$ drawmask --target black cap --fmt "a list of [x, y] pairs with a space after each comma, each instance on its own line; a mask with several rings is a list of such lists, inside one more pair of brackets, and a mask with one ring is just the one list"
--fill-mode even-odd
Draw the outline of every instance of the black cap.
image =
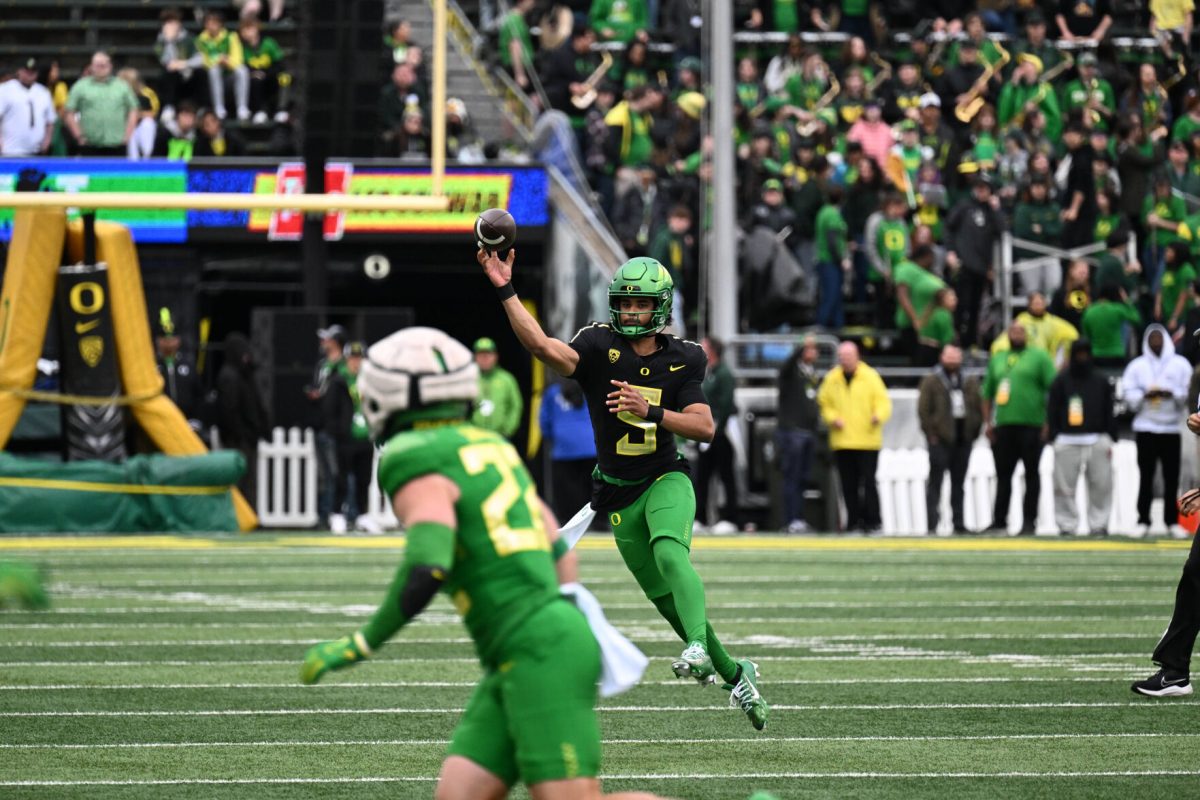
[[36, 58], [32, 56], [21, 60], [17, 68], [21, 69], [36, 72], [39, 70], [39, 64]]
[[332, 339], [343, 345], [347, 342], [348, 336], [346, 329], [342, 325], [335, 324], [327, 327], [318, 329], [317, 334], [318, 338], [322, 340]]
[[364, 343], [360, 341], [355, 341], [349, 343], [344, 346], [344, 355], [347, 357], [355, 356], [360, 357], [365, 357], [366, 353], [366, 349]]
[[1047, 23], [1044, 15], [1040, 9], [1033, 9], [1025, 16], [1025, 25], [1027, 26], [1039, 24], [1044, 25]]

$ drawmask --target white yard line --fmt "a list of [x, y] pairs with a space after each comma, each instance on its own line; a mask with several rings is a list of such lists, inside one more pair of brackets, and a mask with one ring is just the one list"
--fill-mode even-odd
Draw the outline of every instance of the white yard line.
[[[343, 616], [372, 613], [377, 606], [367, 604], [336, 607], [265, 603], [258, 607], [244, 600], [238, 606], [203, 605], [170, 607], [156, 606], [129, 606], [113, 607], [56, 605], [53, 609], [38, 614], [105, 614], [120, 615], [131, 614], [236, 613], [243, 614], [248, 610], [261, 612], [274, 611], [285, 612], [302, 611], [308, 614]], [[760, 602], [707, 603], [709, 610], [773, 609], [799, 610], [810, 609], [944, 609], [995, 608], [998, 601], [926, 601], [908, 602], [899, 600], [895, 602], [818, 601], [797, 603]], [[1169, 614], [1170, 602], [1148, 597], [1144, 599], [1052, 600], [1027, 600], [1007, 599], [1002, 601], [1005, 607], [1063, 607], [1082, 608], [1125, 607], [1135, 606], [1160, 608]], [[645, 610], [653, 607], [647, 601], [633, 603], [603, 603], [604, 610]]]
[[[336, 708], [304, 709], [262, 709], [65, 711], [0, 712], [0, 718], [82, 717], [188, 717], [349, 715], [399, 715], [463, 713], [463, 707], [427, 708], [388, 707], [356, 709]], [[851, 704], [775, 705], [775, 709], [781, 711], [879, 711], [908, 710], [1019, 709], [1046, 709], [1139, 708], [1153, 709], [1158, 713], [1167, 708], [1190, 708], [1199, 705], [1200, 701], [1173, 701], [1169, 703], [1148, 703], [1144, 701], [1104, 702], [978, 703], [904, 704]], [[603, 713], [694, 712], [728, 711], [732, 709], [721, 706], [601, 706], [597, 709]]]
[[[1033, 640], [1061, 641], [1074, 640], [1155, 640], [1154, 634], [1143, 631], [1136, 632], [1032, 633], [915, 633], [893, 634], [841, 634], [822, 636], [789, 637], [772, 635], [756, 635], [723, 637], [727, 643], [764, 648], [797, 648], [820, 647], [831, 643], [846, 644], [865, 642]], [[46, 641], [31, 640], [0, 642], [0, 648], [64, 648], [68, 649], [138, 647], [234, 647], [257, 646], [307, 646], [317, 642], [316, 637], [277, 639], [120, 640]], [[407, 645], [468, 645], [474, 641], [468, 637], [425, 638], [405, 637], [401, 641]], [[651, 634], [644, 631], [626, 631], [632, 640], [649, 643], [678, 642], [677, 637], [669, 633]]]
[[[731, 743], [747, 744], [762, 743], [814, 743], [854, 742], [861, 743], [915, 742], [963, 742], [1065, 740], [1200, 738], [1200, 733], [1127, 732], [1123, 733], [1062, 733], [964, 736], [838, 736], [816, 737], [777, 737], [767, 736], [736, 738], [708, 738], [604, 739], [603, 745], [706, 744]], [[21, 750], [162, 749], [269, 747], [341, 747], [444, 746], [450, 741], [446, 739], [395, 739], [391, 740], [275, 741], [217, 742], [81, 743], [13, 744], [0, 744], [0, 749]]]
[[[1163, 614], [1132, 616], [1006, 616], [914, 617], [865, 617], [861, 616], [827, 617], [786, 616], [772, 617], [724, 617], [719, 620], [720, 625], [751, 624], [809, 624], [852, 625], [857, 628], [873, 625], [890, 624], [1001, 624], [1125, 622], [1161, 622]], [[88, 623], [31, 623], [0, 623], [0, 630], [61, 630], [214, 629], [229, 630], [230, 622], [150, 622], [134, 623], [112, 622]], [[259, 629], [300, 628], [326, 629], [331, 624], [327, 621], [305, 621], [281, 622], [237, 622], [237, 629]], [[455, 613], [426, 611], [409, 625], [436, 625], [456, 623], [460, 620]], [[609, 620], [615, 624], [642, 622], [656, 622], [662, 618], [647, 605], [647, 614], [618, 617], [614, 615]]]
[[[322, 691], [330, 689], [475, 687], [479, 680], [456, 681], [389, 681], [324, 683], [314, 687], [304, 686], [296, 682], [215, 683], [129, 684], [98, 685], [86, 684], [52, 684], [0, 685], [0, 691], [125, 691], [203, 689], [253, 690], [262, 689], [293, 689], [303, 691]], [[1116, 679], [1103, 677], [1023, 676], [1006, 677], [991, 676], [985, 677], [909, 678], [826, 679], [786, 679], [769, 681], [770, 686], [791, 685], [812, 686], [861, 685], [865, 682], [875, 685], [943, 684], [1068, 683], [1113, 683]], [[640, 686], [684, 686], [677, 680], [641, 681]]]
[[[1131, 668], [1139, 668], [1147, 659], [1146, 652], [1059, 654], [1039, 656], [1003, 654], [981, 655], [958, 651], [916, 652], [891, 652], [884, 650], [863, 654], [840, 652], [828, 655], [782, 656], [754, 656], [756, 662], [786, 662], [908, 661], [954, 660], [975, 664], [995, 663], [1010, 664], [1022, 667], [1056, 667], [1097, 659], [1127, 659]], [[299, 657], [292, 659], [217, 660], [174, 659], [170, 660], [98, 660], [78, 661], [54, 660], [0, 661], [0, 667], [61, 667], [65, 668], [92, 667], [216, 666], [228, 667], [276, 665], [298, 665]], [[387, 657], [374, 659], [375, 663], [391, 664], [404, 663], [417, 663], [429, 665], [429, 657]], [[439, 656], [436, 662], [479, 663], [477, 658]]]
[[[1076, 771], [942, 772], [807, 772], [703, 773], [606, 774], [600, 777], [605, 780], [636, 780], [640, 781], [782, 779], [803, 780], [842, 779], [955, 779], [1018, 778], [1163, 777], [1188, 777], [1200, 775], [1200, 771], [1186, 770], [1127, 770], [1123, 771]], [[193, 779], [56, 780], [0, 781], [0, 786], [15, 787], [127, 786], [228, 785], [317, 785], [434, 782], [436, 777], [395, 777], [270, 778], [212, 779], [197, 778]]]

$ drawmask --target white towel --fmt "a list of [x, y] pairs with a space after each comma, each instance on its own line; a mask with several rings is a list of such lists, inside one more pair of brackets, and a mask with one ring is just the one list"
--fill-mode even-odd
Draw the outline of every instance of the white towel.
[[595, 510], [587, 503], [564, 525], [559, 530], [559, 536], [565, 540], [569, 549], [573, 548], [588, 529], [596, 514]]
[[608, 622], [598, 601], [581, 583], [571, 583], [560, 586], [561, 593], [573, 601], [584, 615], [600, 647], [601, 655], [601, 666], [600, 695], [606, 699], [626, 691], [638, 683], [649, 663], [647, 657], [630, 641]]

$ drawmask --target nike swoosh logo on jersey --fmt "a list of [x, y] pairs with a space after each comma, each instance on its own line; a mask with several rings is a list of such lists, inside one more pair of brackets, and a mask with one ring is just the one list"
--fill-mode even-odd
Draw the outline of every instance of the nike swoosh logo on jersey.
[[668, 367], [670, 372], [674, 372], [684, 368], [687, 365], [672, 365]]
[[81, 322], [77, 322], [75, 325], [75, 331], [77, 334], [81, 334], [91, 330], [100, 324], [100, 320], [98, 319], [87, 323]]

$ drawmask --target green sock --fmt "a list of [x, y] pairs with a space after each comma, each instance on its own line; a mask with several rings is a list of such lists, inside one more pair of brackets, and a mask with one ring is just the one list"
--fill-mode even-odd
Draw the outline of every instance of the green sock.
[[[716, 670], [727, 683], [736, 683], [739, 667], [725, 649], [717, 637], [710, 624], [706, 624], [707, 646], [708, 652]], [[662, 616], [668, 622], [679, 637], [685, 642], [693, 641], [686, 634], [676, 609], [674, 597], [670, 594], [650, 599]]]
[[705, 592], [702, 582], [690, 562], [688, 550], [682, 543], [670, 538], [663, 537], [653, 541], [652, 548], [656, 564], [665, 581], [670, 588], [683, 629], [685, 642], [698, 642], [707, 647], [707, 623], [705, 607]]
[[708, 652], [715, 669], [727, 683], [735, 683], [737, 678], [740, 667], [729, 654], [717, 637], [711, 625], [706, 623], [707, 629]]

